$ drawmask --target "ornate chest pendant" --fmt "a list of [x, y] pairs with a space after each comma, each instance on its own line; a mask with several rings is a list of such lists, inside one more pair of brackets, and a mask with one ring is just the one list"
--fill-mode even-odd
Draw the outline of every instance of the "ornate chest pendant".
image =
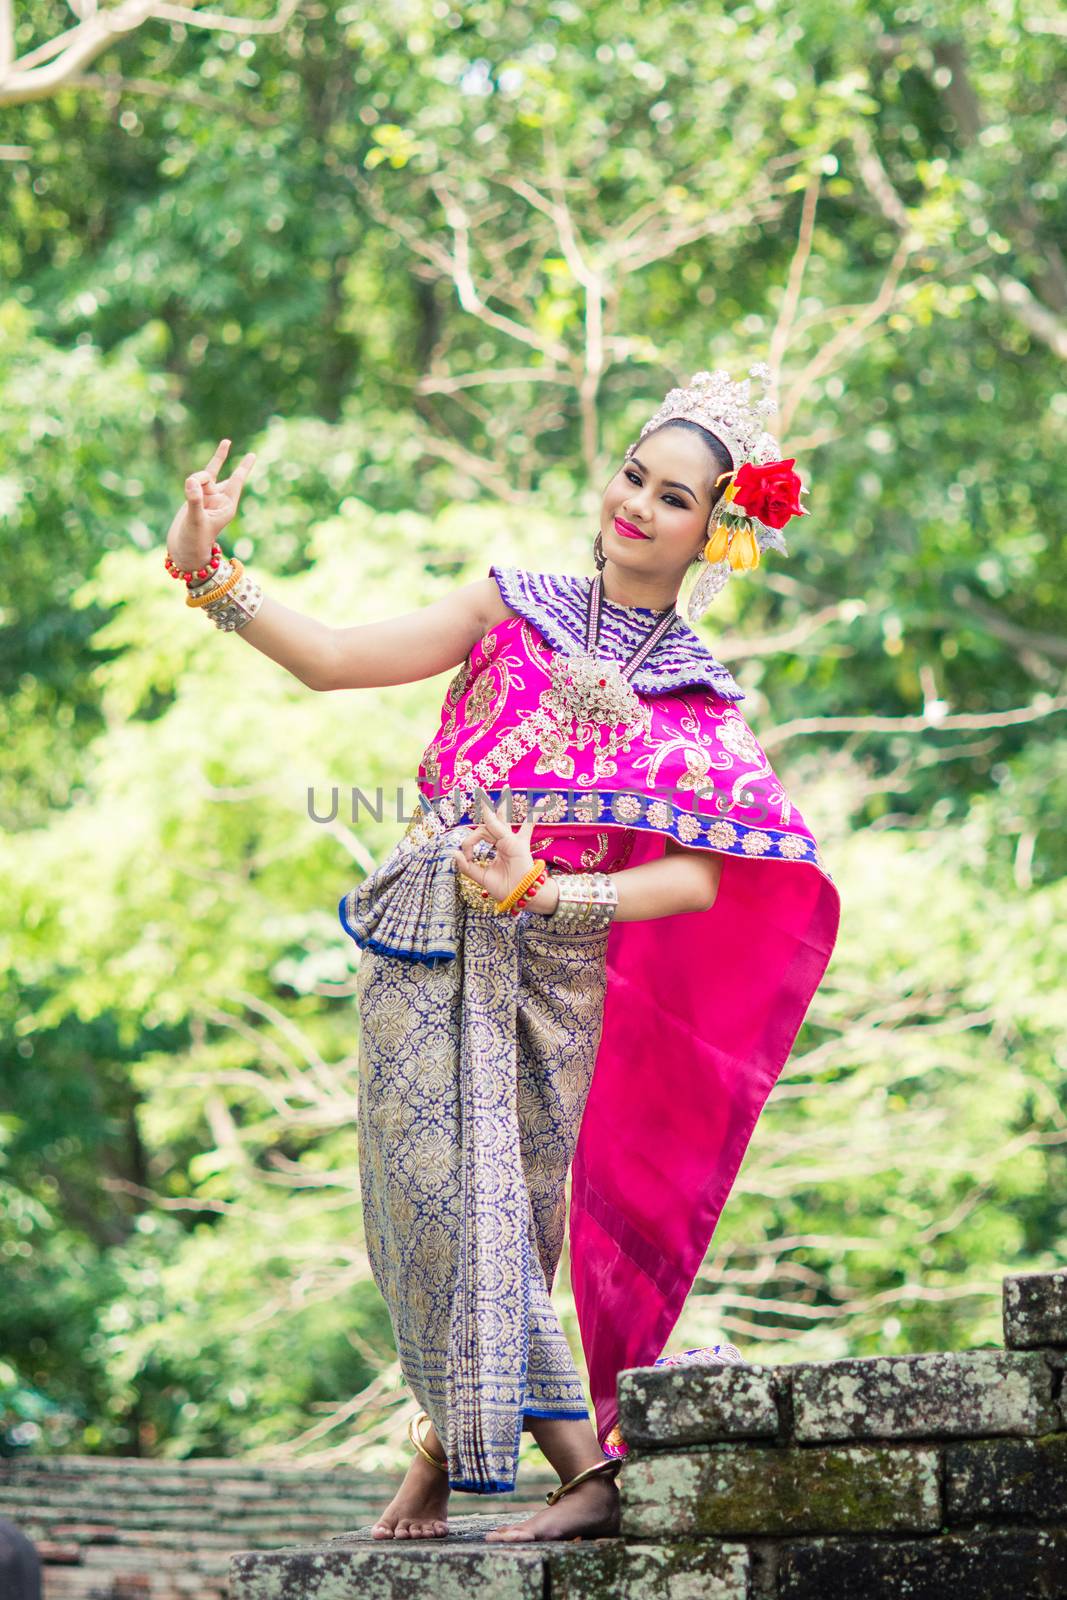
[[661, 614], [624, 663], [599, 659], [596, 652], [599, 641], [602, 603], [604, 598], [602, 574], [598, 574], [590, 589], [587, 609], [585, 650], [575, 655], [554, 654], [550, 667], [553, 700], [566, 716], [577, 723], [620, 724], [634, 725], [643, 722], [644, 709], [630, 679], [672, 625], [677, 614], [673, 605]]
[[640, 702], [630, 683], [623, 677], [617, 663], [602, 661], [585, 652], [574, 656], [553, 655], [550, 668], [554, 701], [565, 717], [578, 723], [631, 724], [640, 718]]

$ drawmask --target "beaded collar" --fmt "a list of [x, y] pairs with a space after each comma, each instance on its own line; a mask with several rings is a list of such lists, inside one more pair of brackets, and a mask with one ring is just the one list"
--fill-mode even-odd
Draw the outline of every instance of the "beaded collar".
[[[570, 655], [584, 652], [590, 587], [596, 578], [536, 572], [494, 565], [489, 569], [507, 606], [533, 624], [552, 648]], [[682, 687], [703, 685], [732, 702], [746, 698], [728, 669], [716, 659], [696, 633], [677, 616], [669, 630], [630, 679], [633, 689], [641, 694], [665, 693]], [[658, 612], [653, 608], [624, 606], [605, 598], [601, 609], [599, 653], [623, 663], [646, 635]]]

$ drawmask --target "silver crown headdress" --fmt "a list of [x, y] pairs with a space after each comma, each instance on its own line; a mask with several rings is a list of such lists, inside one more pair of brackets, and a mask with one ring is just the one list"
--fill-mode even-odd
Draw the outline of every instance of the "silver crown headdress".
[[[765, 386], [771, 375], [770, 366], [761, 362], [749, 367], [750, 377], [735, 383], [726, 369], [696, 372], [687, 388], [672, 388], [626, 453], [631, 456], [647, 433], [671, 420], [686, 419], [701, 424], [720, 439], [732, 457], [734, 474], [745, 464], [761, 465], [780, 459], [779, 441], [763, 427], [763, 417], [778, 410], [775, 400], [767, 395], [757, 400], [750, 399], [751, 377], [758, 378]], [[717, 524], [730, 528], [750, 528], [761, 551], [772, 547], [785, 555], [789, 554], [780, 530], [768, 526], [724, 498], [717, 503], [713, 515]], [[728, 559], [714, 562], [702, 561], [703, 570], [688, 600], [688, 617], [695, 623], [726, 585], [734, 569]]]

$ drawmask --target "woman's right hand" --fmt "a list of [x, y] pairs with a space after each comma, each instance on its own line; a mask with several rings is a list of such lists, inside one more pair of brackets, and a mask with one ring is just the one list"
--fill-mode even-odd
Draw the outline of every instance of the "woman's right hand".
[[185, 484], [185, 502], [178, 511], [167, 533], [167, 552], [182, 571], [199, 570], [209, 560], [213, 543], [236, 514], [242, 490], [255, 459], [255, 453], [248, 453], [228, 479], [217, 481], [216, 475], [229, 451], [231, 441], [225, 439], [220, 442], [205, 469], [190, 475]]

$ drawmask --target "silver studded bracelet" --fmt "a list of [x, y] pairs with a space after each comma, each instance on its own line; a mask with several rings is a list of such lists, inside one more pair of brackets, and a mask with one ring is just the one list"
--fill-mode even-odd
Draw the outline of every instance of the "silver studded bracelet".
[[613, 920], [618, 900], [617, 888], [610, 875], [598, 873], [555, 873], [553, 877], [558, 886], [559, 896], [557, 906], [546, 918], [547, 922], [556, 929], [566, 932], [598, 931], [609, 926]]
[[[263, 590], [253, 577], [245, 570], [236, 586], [217, 600], [207, 602], [201, 608], [221, 631], [234, 631], [246, 625], [257, 613], [264, 598]], [[189, 586], [189, 593], [199, 597], [219, 585], [234, 573], [232, 561], [225, 559], [207, 580]]]

